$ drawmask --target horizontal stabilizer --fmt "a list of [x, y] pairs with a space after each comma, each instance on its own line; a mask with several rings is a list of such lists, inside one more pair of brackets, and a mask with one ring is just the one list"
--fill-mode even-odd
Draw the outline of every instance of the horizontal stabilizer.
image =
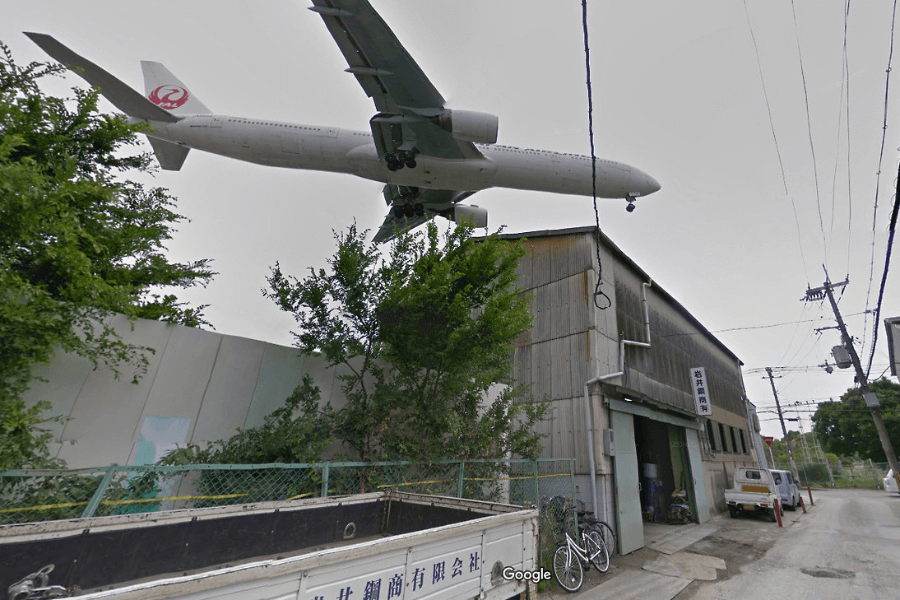
[[77, 54], [49, 35], [29, 32], [24, 33], [53, 58], [68, 67], [77, 67], [74, 71], [92, 86], [99, 88], [102, 94], [117, 108], [130, 117], [152, 121], [176, 122], [180, 119], [161, 108], [100, 67]]
[[182, 166], [190, 149], [189, 147], [184, 146], [167, 141], [148, 136], [147, 138], [153, 148], [155, 154], [162, 169], [178, 171]]

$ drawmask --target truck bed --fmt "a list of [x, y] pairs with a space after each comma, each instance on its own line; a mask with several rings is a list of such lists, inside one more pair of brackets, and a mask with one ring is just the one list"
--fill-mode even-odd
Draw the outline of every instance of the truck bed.
[[[211, 598], [234, 594], [242, 599], [291, 598], [314, 600], [352, 600], [363, 600], [364, 596], [384, 600], [422, 598], [490, 597], [507, 599], [525, 589], [522, 582], [506, 581], [494, 575], [498, 565], [533, 570], [535, 563], [534, 537], [537, 526], [537, 512], [509, 505], [391, 492], [331, 498], [0, 526], [0, 590], [48, 564], [56, 565], [49, 582], [82, 592], [82, 598], [152, 599], [157, 598]], [[371, 595], [378, 588], [382, 595]]]

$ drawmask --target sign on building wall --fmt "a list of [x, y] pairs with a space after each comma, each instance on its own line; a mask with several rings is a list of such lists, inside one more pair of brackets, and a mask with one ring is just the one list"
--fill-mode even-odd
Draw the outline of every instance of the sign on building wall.
[[702, 367], [690, 368], [690, 376], [698, 415], [703, 416], [710, 416], [712, 413], [712, 406], [704, 368]]

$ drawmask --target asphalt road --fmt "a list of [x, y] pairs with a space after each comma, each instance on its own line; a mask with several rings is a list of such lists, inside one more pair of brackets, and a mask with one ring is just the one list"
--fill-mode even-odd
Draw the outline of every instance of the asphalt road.
[[815, 490], [816, 506], [788, 527], [778, 530], [760, 521], [738, 518], [732, 520], [714, 535], [691, 546], [686, 551], [710, 555], [723, 555], [730, 568], [718, 581], [695, 581], [676, 596], [676, 600], [711, 600], [716, 599], [767, 600], [783, 598], [793, 600], [823, 600], [872, 599], [897, 600], [900, 596], [900, 495], [870, 490]]

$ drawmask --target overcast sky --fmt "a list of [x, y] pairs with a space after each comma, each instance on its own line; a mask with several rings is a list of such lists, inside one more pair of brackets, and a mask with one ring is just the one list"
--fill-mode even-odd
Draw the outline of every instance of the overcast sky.
[[[894, 75], [877, 212], [875, 208], [892, 16], [890, 2], [852, 2], [848, 21], [849, 111], [843, 74], [844, 0], [795, 0], [797, 30], [790, 1], [748, 0], [749, 23], [743, 0], [592, 0], [588, 2], [597, 155], [635, 165], [660, 181], [663, 190], [639, 201], [635, 213], [626, 214], [624, 201], [600, 200], [603, 231], [744, 362], [747, 395], [762, 411], [774, 410], [773, 394], [761, 368], [781, 366], [776, 384], [783, 406], [839, 397], [853, 382], [852, 369], [827, 374], [820, 368], [839, 339], [836, 330], [814, 331], [835, 324], [828, 304], [800, 302], [808, 286], [821, 286], [826, 265], [833, 281], [851, 280], [839, 303], [866, 365], [873, 334], [873, 314], [885, 259], [888, 224], [898, 165], [900, 83]], [[304, 0], [243, 3], [229, 1], [63, 2], [12, 0], [5, 3], [0, 35], [20, 63], [48, 58], [21, 31], [47, 32], [142, 92], [140, 59], [161, 61], [215, 113], [365, 130], [375, 109], [356, 81], [322, 22]], [[220, 273], [209, 287], [183, 295], [192, 302], [211, 304], [206, 313], [219, 332], [291, 345], [292, 318], [260, 296], [269, 267], [279, 260], [286, 271], [301, 275], [309, 267], [321, 267], [334, 250], [331, 230], [344, 230], [354, 218], [361, 227], [376, 230], [386, 211], [380, 184], [343, 175], [262, 167], [193, 151], [181, 172], [160, 172], [154, 181], [178, 198], [178, 211], [190, 218], [169, 246], [177, 261], [211, 257]], [[581, 0], [371, 0], [379, 12], [451, 107], [499, 114], [501, 144], [589, 155]], [[489, 209], [491, 227], [517, 232], [591, 225], [595, 220], [590, 198], [498, 189], [479, 192], [471, 202]], [[881, 317], [900, 316], [896, 255]], [[871, 375], [875, 379], [889, 366], [882, 322]], [[774, 413], [763, 413], [763, 434], [782, 436]], [[47, 90], [59, 93], [82, 80], [71, 75]], [[760, 59], [758, 64], [748, 24], [753, 28]], [[767, 111], [762, 82], [767, 90], [774, 132]]]

